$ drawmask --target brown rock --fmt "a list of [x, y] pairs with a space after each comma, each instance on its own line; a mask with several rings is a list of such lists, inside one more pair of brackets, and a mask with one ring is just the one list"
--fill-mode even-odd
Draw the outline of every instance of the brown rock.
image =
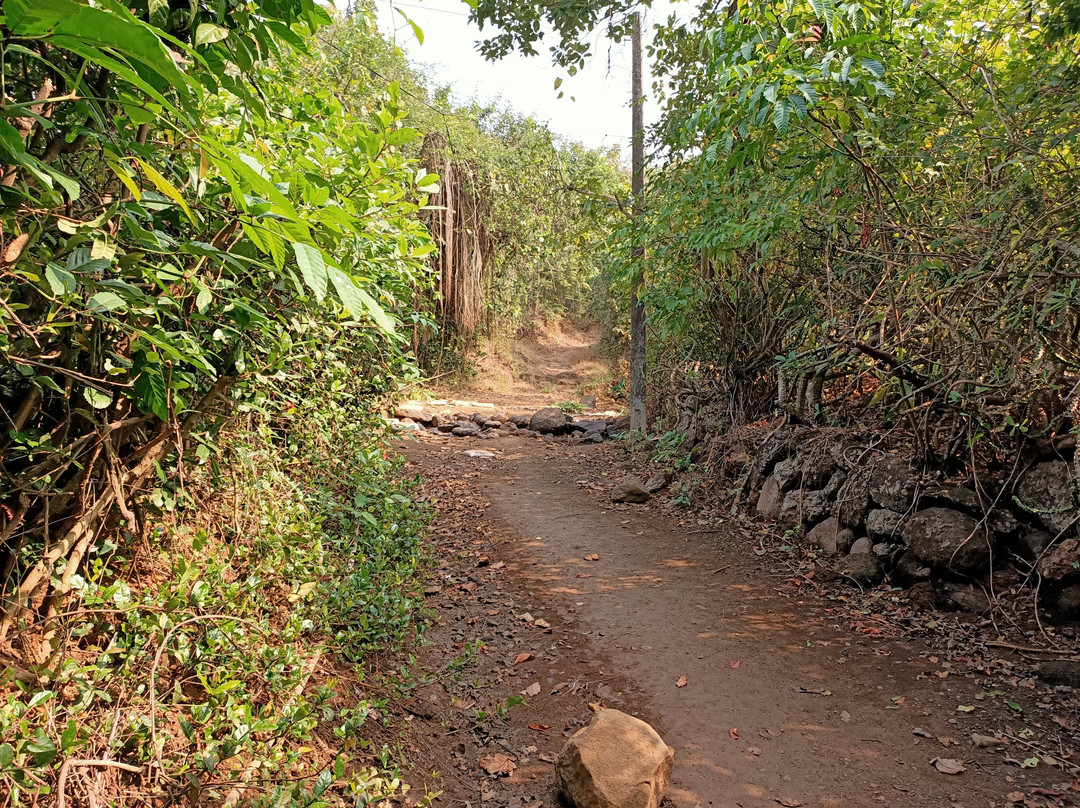
[[1075, 539], [1065, 539], [1044, 552], [1037, 565], [1037, 569], [1042, 577], [1051, 580], [1060, 580], [1080, 573], [1080, 543]]
[[612, 501], [617, 502], [632, 503], [639, 504], [647, 502], [651, 497], [639, 479], [632, 477], [626, 477], [617, 484], [612, 493]]
[[835, 517], [829, 517], [809, 531], [806, 538], [809, 545], [830, 554], [835, 554], [839, 552], [848, 552], [854, 540], [853, 531], [841, 527]]
[[396, 417], [403, 420], [408, 419], [419, 423], [430, 424], [433, 417], [420, 407], [404, 405], [405, 406], [398, 406], [395, 410]]
[[565, 431], [569, 418], [566, 413], [556, 407], [548, 407], [535, 412], [530, 419], [529, 428], [534, 431], [544, 434], [560, 434]]
[[657, 493], [665, 488], [672, 482], [673, 476], [670, 471], [664, 470], [652, 474], [644, 484], [644, 488], [648, 493], [653, 494]]
[[756, 507], [759, 514], [773, 520], [779, 518], [784, 499], [784, 495], [775, 477], [770, 476], [765, 482], [760, 492]]
[[565, 745], [556, 760], [555, 771], [557, 787], [567, 803], [575, 808], [658, 808], [671, 776], [674, 752], [647, 723], [618, 710], [604, 709], [597, 714], [590, 725], [574, 734]]

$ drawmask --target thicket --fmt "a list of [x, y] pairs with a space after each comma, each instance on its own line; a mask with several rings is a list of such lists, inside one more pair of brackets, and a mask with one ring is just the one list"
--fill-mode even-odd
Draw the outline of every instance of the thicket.
[[342, 21], [320, 32], [321, 56], [311, 80], [345, 88], [354, 103], [363, 103], [368, 89], [379, 89], [373, 78], [392, 79], [400, 86], [409, 110], [409, 125], [427, 134], [423, 142], [411, 143], [409, 153], [443, 178], [425, 219], [440, 249], [432, 258], [438, 295], [417, 305], [436, 314], [440, 330], [436, 339], [417, 333], [416, 348], [425, 365], [441, 368], [455, 352], [450, 346], [468, 349], [476, 333], [494, 336], [530, 331], [545, 320], [572, 318], [583, 324], [606, 316], [609, 302], [593, 290], [608, 270], [609, 257], [596, 247], [607, 239], [621, 216], [618, 205], [626, 199], [628, 179], [617, 148], [593, 149], [553, 133], [549, 126], [502, 104], [460, 100], [387, 45], [362, 17]]
[[310, 0], [193, 4], [7, 0], [0, 16], [0, 203], [0, 349], [0, 411], [5, 419], [0, 460], [0, 661], [0, 804], [322, 803], [346, 797], [364, 805], [397, 790], [390, 760], [357, 729], [377, 709], [352, 664], [405, 644], [422, 625], [417, 594], [424, 514], [411, 502], [382, 443], [373, 405], [416, 372], [408, 353], [413, 297], [430, 284], [429, 254], [436, 248], [418, 215], [438, 183], [407, 150], [420, 133], [404, 124], [399, 88], [390, 83], [358, 105], [342, 101], [347, 88], [304, 84], [319, 56], [312, 37], [332, 19]]
[[[635, 270], [633, 246], [643, 245], [651, 341], [653, 412], [671, 416], [673, 384], [710, 403], [728, 427], [783, 409], [797, 422], [856, 419], [904, 428], [927, 466], [950, 467], [1010, 453], [1021, 443], [1049, 453], [1071, 450], [1080, 395], [1080, 324], [1076, 187], [1078, 8], [1072, 0], [967, 4], [956, 0], [794, 0], [771, 4], [709, 1], [655, 24], [649, 55], [655, 80], [649, 103], [660, 103], [660, 120], [650, 134], [646, 216], [616, 233], [618, 276]], [[572, 73], [589, 59], [596, 28], [619, 40], [629, 34], [629, 14], [647, 3], [607, 0], [599, 3], [475, 3], [473, 20], [498, 27], [481, 48], [494, 59], [515, 48], [533, 54], [549, 33], [552, 60]]]
[[728, 425], [756, 419], [778, 405], [797, 421], [818, 422], [855, 417], [901, 426], [928, 467], [956, 468], [976, 459], [1009, 455], [1023, 442], [1051, 452], [1070, 448], [1080, 397], [1080, 342], [1077, 139], [1080, 127], [1075, 9], [1053, 3], [870, 2], [848, 3], [816, 0], [781, 4], [702, 5], [692, 22], [667, 21], [657, 27], [653, 57], [664, 118], [655, 131], [647, 223], [628, 237], [643, 239], [650, 250], [648, 305], [656, 332], [654, 363], [716, 401]]

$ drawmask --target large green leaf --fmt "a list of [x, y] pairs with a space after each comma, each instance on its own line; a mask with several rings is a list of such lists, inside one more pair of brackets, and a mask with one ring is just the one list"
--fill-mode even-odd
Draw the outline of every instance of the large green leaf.
[[293, 248], [298, 266], [305, 282], [315, 295], [316, 299], [321, 302], [326, 295], [328, 279], [327, 274], [327, 268], [322, 253], [318, 248], [302, 243], [293, 243]]
[[337, 267], [329, 266], [327, 268], [330, 279], [344, 307], [354, 319], [360, 319], [365, 312], [369, 315], [374, 322], [384, 331], [388, 333], [395, 333], [395, 322], [377, 302], [366, 292], [348, 275]]

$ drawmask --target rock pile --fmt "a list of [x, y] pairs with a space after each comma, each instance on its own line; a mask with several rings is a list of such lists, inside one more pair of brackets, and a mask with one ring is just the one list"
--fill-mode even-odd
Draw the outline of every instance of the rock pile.
[[395, 408], [394, 416], [399, 428], [409, 431], [425, 430], [433, 434], [446, 434], [458, 437], [476, 437], [482, 439], [491, 439], [511, 436], [520, 437], [558, 436], [577, 443], [602, 443], [612, 432], [626, 431], [622, 419], [610, 416], [576, 419], [562, 410], [554, 407], [543, 408], [531, 414], [509, 414], [496, 410], [470, 413], [462, 412], [443, 413], [430, 411], [416, 405], [406, 405]]
[[777, 522], [782, 529], [801, 532], [811, 546], [842, 557], [836, 570], [863, 585], [878, 583], [886, 576], [902, 586], [933, 579], [940, 603], [985, 603], [985, 598], [963, 596], [948, 580], [977, 577], [1002, 566], [1012, 554], [1034, 564], [1062, 608], [1080, 608], [1080, 542], [1074, 540], [1080, 520], [1078, 481], [1070, 463], [1057, 460], [1033, 463], [1008, 491], [995, 488], [984, 479], [981, 494], [973, 487], [942, 484], [921, 479], [901, 457], [888, 456], [853, 462], [865, 452], [852, 450], [843, 439], [815, 440], [811, 428], [784, 426], [774, 432], [757, 451], [750, 472], [749, 484], [757, 493], [757, 512]]

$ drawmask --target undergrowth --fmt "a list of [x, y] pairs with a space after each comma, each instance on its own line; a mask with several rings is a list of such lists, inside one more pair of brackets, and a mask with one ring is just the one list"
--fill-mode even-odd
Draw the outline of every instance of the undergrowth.
[[134, 524], [116, 527], [72, 582], [77, 596], [51, 626], [23, 626], [22, 631], [45, 632], [55, 650], [47, 665], [33, 671], [13, 669], [0, 690], [0, 806], [47, 804], [106, 805], [368, 805], [400, 791], [391, 751], [370, 740], [365, 723], [379, 720], [385, 694], [378, 663], [416, 640], [424, 624], [421, 584], [425, 553], [422, 536], [427, 514], [410, 499], [412, 483], [399, 481], [397, 460], [385, 449], [379, 426], [350, 388], [352, 374], [341, 371], [274, 415], [253, 406], [238, 415], [216, 440], [195, 450], [203, 462], [187, 477], [160, 467], [158, 486], [143, 499]]

